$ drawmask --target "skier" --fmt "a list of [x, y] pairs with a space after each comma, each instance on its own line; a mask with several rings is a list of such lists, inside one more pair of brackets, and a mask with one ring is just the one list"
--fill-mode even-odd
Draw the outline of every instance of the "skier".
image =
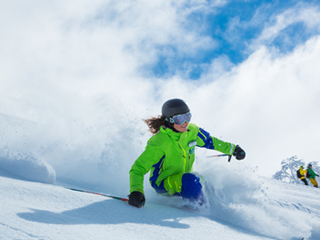
[[136, 160], [132, 166], [129, 173], [130, 177], [130, 187], [129, 204], [139, 208], [145, 205], [145, 199], [143, 183], [144, 181], [144, 175], [150, 171], [150, 176], [149, 180], [151, 185], [158, 194], [173, 196], [180, 196], [191, 201], [197, 202], [201, 205], [204, 201], [201, 182], [199, 178], [195, 174], [191, 173], [193, 164], [195, 159], [195, 148], [196, 146], [219, 151], [226, 154], [235, 156], [237, 160], [241, 160], [245, 158], [245, 152], [240, 146], [220, 140], [212, 136], [205, 130], [190, 122], [191, 118], [191, 114], [188, 106], [182, 99], [172, 99], [165, 102], [162, 107], [162, 115], [144, 120], [153, 136], [149, 139], [146, 147], [144, 151]]
[[318, 188], [318, 184], [315, 178], [317, 175], [319, 178], [319, 175], [315, 173], [312, 169], [312, 165], [310, 162], [308, 165], [307, 172], [307, 176], [314, 187]]
[[305, 170], [304, 171], [303, 166], [300, 166], [299, 170], [298, 170], [300, 174], [301, 177], [299, 179], [306, 185], [308, 185], [308, 183], [306, 179], [306, 175], [307, 169]]

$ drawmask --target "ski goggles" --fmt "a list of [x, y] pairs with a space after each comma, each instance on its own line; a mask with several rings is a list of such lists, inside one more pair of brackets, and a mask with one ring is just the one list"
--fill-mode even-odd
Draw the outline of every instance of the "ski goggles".
[[190, 112], [187, 113], [183, 114], [180, 114], [172, 117], [170, 120], [171, 122], [176, 124], [179, 125], [183, 124], [185, 122], [189, 123], [191, 119], [191, 115], [192, 116]]

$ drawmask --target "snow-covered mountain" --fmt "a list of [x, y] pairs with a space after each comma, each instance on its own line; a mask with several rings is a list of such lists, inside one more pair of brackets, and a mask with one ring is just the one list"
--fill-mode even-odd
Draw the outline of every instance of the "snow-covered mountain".
[[[196, 211], [188, 211], [182, 208], [184, 202], [179, 198], [169, 198], [156, 195], [146, 181], [145, 187], [147, 201], [144, 208], [138, 209], [130, 206], [125, 202], [93, 194], [71, 191], [65, 187], [70, 187], [126, 197], [128, 193], [128, 173], [118, 168], [117, 164], [109, 162], [108, 168], [102, 167], [102, 172], [92, 167], [90, 174], [81, 176], [83, 168], [80, 161], [53, 161], [59, 156], [56, 149], [63, 149], [57, 138], [46, 141], [49, 135], [43, 136], [42, 130], [47, 128], [30, 122], [1, 115], [1, 125], [4, 129], [1, 134], [0, 159], [0, 239], [140, 239], [240, 239], [320, 239], [320, 190], [309, 186], [290, 184], [259, 176], [243, 161], [232, 160], [229, 164], [225, 158], [208, 159], [200, 150], [194, 169], [202, 177], [208, 204]], [[117, 158], [126, 171], [132, 162], [128, 163]], [[116, 172], [101, 179], [98, 177], [103, 173]], [[84, 149], [85, 155], [89, 155], [89, 149]], [[72, 156], [69, 146], [69, 152], [64, 153], [68, 156]], [[107, 161], [105, 150], [102, 159]], [[62, 171], [63, 167], [74, 171]], [[96, 165], [100, 162], [91, 161], [92, 165]]]

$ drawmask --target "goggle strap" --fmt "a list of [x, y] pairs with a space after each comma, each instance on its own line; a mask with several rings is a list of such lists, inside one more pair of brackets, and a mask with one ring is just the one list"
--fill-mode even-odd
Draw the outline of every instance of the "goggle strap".
[[167, 121], [173, 124], [174, 122], [173, 118], [169, 117], [171, 118], [167, 119], [169, 118], [165, 118], [165, 121]]

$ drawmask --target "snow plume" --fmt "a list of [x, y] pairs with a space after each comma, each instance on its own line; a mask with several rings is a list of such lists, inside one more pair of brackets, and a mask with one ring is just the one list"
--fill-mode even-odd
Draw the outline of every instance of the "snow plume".
[[[145, 114], [141, 114], [140, 106], [134, 106], [135, 101], [131, 99], [131, 104], [127, 104], [119, 99], [113, 99], [112, 95], [102, 97], [98, 97], [80, 105], [89, 114], [80, 116], [76, 114], [72, 116], [66, 113], [62, 118], [58, 115], [44, 124], [37, 123], [24, 119], [0, 113], [0, 123], [1, 129], [0, 136], [1, 168], [12, 174], [24, 179], [45, 182], [54, 182], [56, 177], [60, 181], [93, 190], [122, 195], [128, 192], [128, 173], [133, 162], [142, 151], [147, 140], [150, 136], [147, 131], [147, 127], [141, 120]], [[24, 166], [20, 170], [19, 164]], [[39, 170], [39, 174], [34, 174]], [[40, 177], [31, 177], [36, 175]]]
[[[269, 185], [264, 183], [264, 178], [260, 177], [255, 173], [255, 169], [249, 168], [242, 163], [234, 160], [231, 163], [220, 161], [211, 162], [208, 166], [208, 159], [205, 159], [205, 167], [200, 167], [200, 169], [204, 169], [201, 174], [205, 180], [204, 187], [209, 203], [211, 217], [234, 225], [239, 226], [266, 236], [275, 237], [278, 239], [293, 239], [300, 236], [320, 236], [319, 228], [320, 224], [319, 220], [317, 216], [311, 217], [306, 214], [306, 212], [315, 212], [319, 217], [319, 211], [314, 209], [304, 209], [302, 204], [292, 204], [288, 203], [288, 198], [283, 201], [278, 199], [274, 200], [268, 196]], [[282, 207], [286, 204], [286, 208]]]
[[44, 161], [35, 157], [30, 153], [24, 153], [17, 151], [10, 151], [7, 149], [0, 149], [0, 169], [4, 170], [9, 173], [14, 175], [14, 176], [28, 180], [41, 182], [46, 183], [55, 183], [56, 175], [54, 169]]
[[44, 127], [33, 122], [10, 116], [4, 114], [0, 114], [0, 123], [1, 127], [0, 138], [0, 170], [4, 170], [11, 175], [28, 180], [49, 183], [54, 183], [56, 179], [56, 174], [54, 170], [43, 158], [40, 153], [46, 138], [48, 136], [48, 132], [45, 133]]

